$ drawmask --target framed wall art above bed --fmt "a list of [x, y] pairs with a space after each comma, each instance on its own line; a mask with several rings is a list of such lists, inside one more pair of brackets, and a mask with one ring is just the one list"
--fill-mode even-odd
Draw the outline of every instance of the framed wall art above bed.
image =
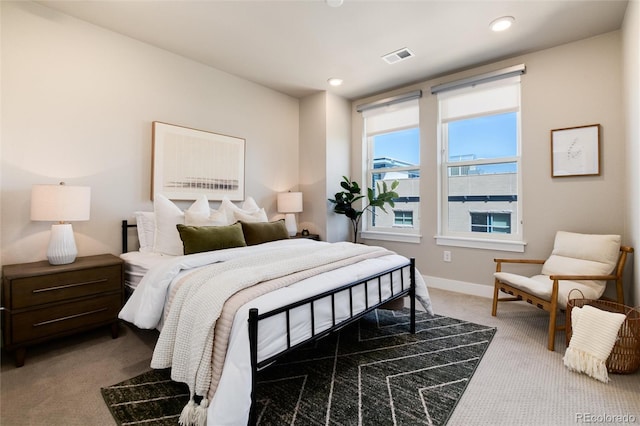
[[171, 200], [194, 200], [204, 194], [210, 200], [221, 200], [226, 197], [233, 201], [244, 200], [245, 150], [245, 139], [154, 121], [152, 129], [152, 159], [151, 200], [156, 193], [161, 193]]

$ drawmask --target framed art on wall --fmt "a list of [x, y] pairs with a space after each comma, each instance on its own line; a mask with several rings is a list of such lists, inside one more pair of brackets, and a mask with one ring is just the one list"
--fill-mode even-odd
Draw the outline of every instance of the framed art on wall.
[[161, 193], [171, 200], [194, 200], [203, 194], [210, 200], [220, 200], [225, 196], [233, 201], [244, 200], [245, 139], [154, 121], [152, 129], [152, 163], [151, 200], [156, 193]]
[[589, 176], [600, 175], [600, 124], [598, 124], [551, 130], [552, 177], [583, 176]]

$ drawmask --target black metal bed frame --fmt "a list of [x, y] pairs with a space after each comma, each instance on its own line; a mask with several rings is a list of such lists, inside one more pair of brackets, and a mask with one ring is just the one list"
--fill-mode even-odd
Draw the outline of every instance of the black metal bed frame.
[[[410, 258], [408, 263], [387, 270], [368, 277], [281, 307], [262, 313], [255, 308], [249, 309], [248, 334], [250, 347], [251, 375], [251, 406], [248, 424], [255, 425], [257, 421], [256, 387], [258, 371], [273, 363], [278, 359], [303, 345], [318, 340], [331, 334], [356, 321], [368, 313], [384, 304], [408, 295], [410, 299], [410, 332], [415, 334], [416, 326], [415, 269], [415, 258]], [[287, 348], [258, 363], [258, 327], [259, 321], [278, 315], [285, 313], [286, 325], [286, 336]], [[291, 344], [290, 311], [305, 305], [309, 305], [311, 337], [294, 345]], [[332, 326], [320, 332], [315, 333], [315, 323], [314, 306], [315, 302], [330, 297], [331, 303]], [[336, 293], [349, 292], [349, 304], [350, 314], [348, 318], [336, 324], [335, 299]], [[353, 297], [353, 288], [364, 285], [365, 310], [354, 314]], [[129, 224], [127, 220], [122, 220], [122, 253], [128, 252], [128, 232], [130, 228], [136, 228], [137, 224]], [[382, 300], [382, 279], [385, 275], [389, 277], [389, 287], [392, 293], [389, 298]], [[369, 285], [378, 285], [378, 300], [370, 305], [369, 296]], [[393, 293], [394, 280], [393, 275], [395, 271], [400, 273], [401, 291]], [[406, 285], [404, 269], [409, 267], [409, 286]]]
[[[410, 295], [410, 332], [415, 334], [416, 324], [415, 275], [415, 259], [411, 258], [408, 263], [371, 276], [353, 283], [348, 284], [273, 310], [260, 314], [256, 308], [250, 308], [249, 313], [248, 326], [250, 349], [250, 358], [252, 371], [251, 407], [248, 425], [253, 425], [257, 424], [257, 397], [256, 393], [257, 385], [257, 374], [259, 370], [271, 364], [281, 357], [304, 345], [324, 337], [356, 321], [369, 312], [384, 304], [407, 295]], [[272, 356], [259, 362], [257, 358], [258, 352], [258, 321], [285, 313], [286, 323], [286, 334], [287, 348]], [[311, 337], [291, 346], [290, 310], [309, 304]], [[314, 302], [327, 298], [331, 299], [332, 327], [315, 334]], [[345, 291], [349, 292], [350, 317], [336, 324], [335, 295]], [[353, 299], [353, 288], [364, 285], [366, 309], [354, 314]], [[391, 297], [382, 301], [382, 277], [389, 275], [389, 286], [392, 292]], [[378, 284], [378, 301], [369, 306], [369, 286]], [[400, 271], [401, 291], [393, 294], [393, 273]], [[403, 270], [409, 266], [409, 286], [405, 286], [405, 274]]]

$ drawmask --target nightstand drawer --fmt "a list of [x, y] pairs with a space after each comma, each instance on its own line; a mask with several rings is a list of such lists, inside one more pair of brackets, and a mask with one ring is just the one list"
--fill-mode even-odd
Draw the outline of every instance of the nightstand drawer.
[[120, 265], [101, 267], [76, 271], [71, 271], [54, 274], [21, 278], [14, 279], [11, 283], [11, 309], [17, 309], [40, 305], [47, 303], [67, 300], [80, 297], [112, 291], [120, 291], [122, 270]]
[[12, 328], [13, 344], [17, 344], [77, 329], [90, 328], [96, 324], [113, 322], [117, 316], [121, 306], [121, 300], [122, 294], [100, 296], [90, 299], [86, 299], [16, 314], [12, 315]]

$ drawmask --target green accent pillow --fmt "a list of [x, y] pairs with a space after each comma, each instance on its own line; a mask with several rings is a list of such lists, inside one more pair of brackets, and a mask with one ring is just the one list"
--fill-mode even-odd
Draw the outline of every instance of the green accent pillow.
[[208, 251], [218, 250], [227, 248], [242, 247], [247, 245], [243, 233], [242, 226], [238, 222], [232, 225], [220, 226], [189, 226], [181, 224], [176, 225], [182, 241], [185, 255]]
[[240, 221], [244, 235], [244, 238], [248, 246], [284, 239], [288, 239], [289, 235], [285, 225], [284, 219], [272, 222], [261, 222], [251, 223]]

